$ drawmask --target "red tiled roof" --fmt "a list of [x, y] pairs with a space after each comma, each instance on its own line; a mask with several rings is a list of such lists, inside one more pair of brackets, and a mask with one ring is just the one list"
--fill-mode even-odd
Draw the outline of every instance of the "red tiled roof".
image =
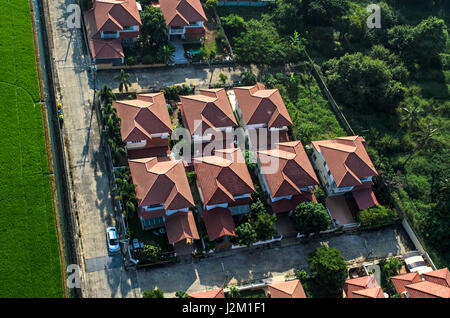
[[139, 207], [160, 204], [164, 204], [164, 210], [173, 210], [194, 207], [194, 202], [187, 179], [183, 165], [181, 160], [175, 160], [167, 158], [153, 158], [148, 158], [129, 160], [129, 165], [133, 183], [137, 185], [136, 190], [136, 194], [139, 200]]
[[93, 7], [88, 11], [93, 13], [95, 32], [91, 35], [94, 35], [101, 31], [115, 31], [122, 30], [126, 26], [136, 26], [134, 25], [142, 26], [139, 12], [136, 4], [136, 0], [97, 0], [93, 3]]
[[312, 144], [317, 151], [322, 154], [338, 187], [355, 186], [362, 184], [360, 180], [362, 178], [379, 175], [378, 174], [363, 144], [364, 140], [361, 136], [352, 136], [350, 137], [341, 137], [330, 140], [313, 141]]
[[229, 209], [217, 207], [210, 210], [203, 210], [202, 215], [203, 219], [207, 232], [210, 242], [225, 235], [235, 236], [235, 224]]
[[345, 283], [343, 289], [345, 293], [348, 298], [353, 298], [353, 292], [359, 290], [371, 288], [378, 287], [378, 284], [376, 280], [374, 275], [369, 275], [371, 276], [366, 276], [360, 277], [353, 279], [348, 279]]
[[194, 298], [225, 298], [225, 296], [223, 290], [224, 289], [214, 289], [216, 290], [211, 290], [203, 292], [201, 292], [193, 294], [189, 294], [189, 297]]
[[194, 214], [190, 211], [186, 212], [177, 212], [166, 217], [165, 218], [165, 226], [167, 233], [169, 243], [172, 244], [176, 243], [185, 239], [199, 239], [199, 235], [197, 229], [193, 215]]
[[352, 191], [353, 195], [354, 198], [360, 210], [363, 210], [379, 204], [372, 189], [373, 188], [365, 188], [367, 189], [362, 189], [354, 191]]
[[406, 290], [411, 298], [450, 298], [450, 288], [428, 281], [423, 281], [412, 284], [406, 286]]
[[199, 157], [193, 158], [193, 163], [205, 205], [210, 205], [224, 203], [231, 203], [235, 202], [235, 196], [253, 193], [255, 190], [243, 156], [239, 148], [231, 148], [227, 149], [215, 149], [215, 156]]
[[262, 124], [266, 124], [268, 128], [275, 127], [292, 126], [293, 124], [285, 105], [278, 90], [279, 89], [265, 89], [264, 85], [258, 82], [255, 86], [237, 87], [233, 88], [237, 101], [242, 112], [243, 119], [247, 125]]
[[426, 281], [429, 281], [450, 288], [450, 273], [448, 269], [449, 268], [445, 268], [433, 271], [424, 273], [422, 275]]
[[268, 285], [268, 290], [272, 298], [307, 298], [300, 280], [292, 280], [290, 281], [276, 282]]
[[273, 197], [277, 197], [293, 195], [299, 195], [303, 192], [299, 189], [301, 188], [320, 184], [317, 177], [300, 140], [299, 141], [276, 143], [277, 149], [255, 151], [261, 166], [261, 173], [265, 176], [268, 186]]
[[295, 209], [295, 207], [301, 203], [302, 202], [308, 202], [312, 201], [316, 203], [317, 203], [317, 200], [315, 196], [312, 192], [308, 191], [302, 191], [302, 195], [293, 196], [290, 200], [286, 199], [283, 199], [275, 201], [271, 201], [269, 202], [271, 206], [273, 212], [277, 214], [278, 213], [288, 212]]
[[[200, 90], [200, 94], [180, 97], [183, 117], [186, 128], [190, 131], [191, 135], [195, 134], [202, 135], [207, 128], [215, 128], [232, 127], [237, 125], [231, 106], [224, 88], [219, 89], [208, 89]], [[202, 129], [200, 130], [200, 125], [201, 123]]]
[[200, 0], [159, 0], [160, 7], [165, 19], [167, 26], [177, 27], [182, 26], [186, 26], [194, 22], [207, 21], [205, 13], [201, 4]]
[[411, 272], [413, 273], [402, 274], [404, 275], [399, 275], [391, 277], [391, 280], [397, 293], [402, 293], [406, 290], [405, 286], [414, 283], [423, 281], [422, 280], [420, 276], [417, 272]]
[[372, 287], [374, 288], [370, 288], [359, 290], [353, 291], [352, 293], [353, 297], [351, 298], [385, 298], [383, 291], [381, 287]]
[[137, 99], [133, 100], [128, 100], [114, 101], [113, 103], [121, 120], [120, 124], [122, 139], [124, 142], [128, 142], [146, 140], [149, 142], [152, 140], [151, 134], [171, 133], [172, 131], [171, 122], [163, 93], [155, 93], [153, 94], [137, 94]]

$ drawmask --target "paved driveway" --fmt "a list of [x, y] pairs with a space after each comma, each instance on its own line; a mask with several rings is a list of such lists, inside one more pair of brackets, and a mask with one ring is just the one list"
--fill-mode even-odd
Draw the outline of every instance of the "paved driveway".
[[229, 284], [241, 284], [250, 280], [289, 275], [293, 275], [297, 269], [308, 268], [307, 255], [323, 244], [338, 248], [348, 263], [363, 261], [367, 256], [379, 258], [398, 255], [410, 249], [410, 244], [400, 230], [388, 228], [379, 231], [371, 232], [363, 232], [355, 234], [345, 234], [327, 239], [317, 239], [301, 244], [269, 249], [255, 250], [230, 253], [226, 252], [220, 256], [209, 258], [190, 264], [176, 264], [164, 267], [138, 271], [137, 278], [141, 292], [147, 289], [161, 288], [165, 293], [166, 297], [173, 297], [177, 290], [181, 290], [194, 293], [225, 286]]

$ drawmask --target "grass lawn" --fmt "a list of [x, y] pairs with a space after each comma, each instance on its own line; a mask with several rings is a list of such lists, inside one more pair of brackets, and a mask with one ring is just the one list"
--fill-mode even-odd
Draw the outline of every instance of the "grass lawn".
[[2, 75], [0, 82], [0, 148], [0, 204], [1, 208], [0, 219], [0, 297], [64, 297], [60, 256], [53, 209], [52, 196], [46, 152], [43, 117], [40, 98], [29, 4], [27, 0], [11, 0], [0, 2], [0, 71]]

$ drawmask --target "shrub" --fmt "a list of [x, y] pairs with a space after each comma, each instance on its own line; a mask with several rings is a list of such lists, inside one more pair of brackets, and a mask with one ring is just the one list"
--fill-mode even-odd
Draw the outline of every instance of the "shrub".
[[154, 64], [156, 63], [156, 59], [155, 56], [151, 55], [145, 55], [142, 59], [142, 64]]
[[176, 292], [175, 295], [176, 298], [189, 298], [188, 294], [185, 292], [180, 290]]
[[335, 248], [330, 248], [326, 246], [321, 246], [308, 256], [308, 261], [315, 283], [322, 288], [323, 296], [328, 297], [337, 298], [342, 297], [342, 289], [348, 275], [347, 265], [339, 250]]
[[137, 58], [134, 56], [128, 56], [126, 59], [127, 66], [128, 65], [136, 65], [137, 63]]
[[398, 275], [402, 267], [402, 263], [401, 262], [398, 258], [392, 257], [391, 258], [380, 261], [379, 265], [381, 269], [381, 286], [382, 288], [390, 293], [394, 293], [396, 291], [395, 290], [390, 278], [394, 276]]
[[276, 217], [273, 215], [266, 213], [258, 213], [254, 222], [254, 226], [256, 234], [258, 239], [264, 241], [269, 239], [276, 233], [275, 230], [275, 225]]
[[329, 216], [324, 206], [320, 203], [316, 203], [311, 201], [312, 202], [303, 202], [298, 205], [295, 209], [292, 215], [293, 220], [297, 230], [298, 231], [306, 236], [311, 233], [319, 233], [319, 232], [327, 229], [330, 223]]
[[145, 245], [143, 250], [143, 254], [147, 257], [153, 259], [158, 259], [160, 254], [162, 251], [161, 247], [160, 247], [156, 245]]
[[322, 189], [324, 188], [319, 186], [314, 190], [314, 194], [318, 202], [319, 203], [323, 204], [325, 207], [326, 193], [324, 189]]
[[217, 9], [218, 3], [220, 1], [216, 0], [206, 0], [206, 2], [204, 4], [204, 9], [209, 12], [213, 12], [216, 7]]
[[254, 228], [253, 227], [249, 222], [247, 222], [238, 226], [235, 230], [237, 236], [238, 244], [241, 245], [246, 245], [250, 247], [251, 246], [257, 241], [257, 235]]
[[301, 269], [303, 270], [297, 270], [296, 273], [296, 279], [299, 279], [303, 285], [309, 278], [310, 280], [310, 278], [308, 274], [305, 270]]
[[148, 290], [144, 291], [142, 297], [145, 298], [164, 298], [164, 292], [157, 288], [154, 290]]
[[397, 217], [397, 213], [393, 210], [381, 205], [378, 205], [371, 208], [363, 210], [358, 213], [357, 219], [361, 224], [361, 228], [376, 228], [393, 224]]

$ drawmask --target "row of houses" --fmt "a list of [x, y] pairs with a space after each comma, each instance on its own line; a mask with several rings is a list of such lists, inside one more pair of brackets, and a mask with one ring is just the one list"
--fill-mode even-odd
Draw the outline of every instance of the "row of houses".
[[[397, 293], [401, 295], [402, 298], [450, 298], [450, 273], [447, 267], [439, 270], [430, 271], [422, 273], [415, 272], [411, 272], [391, 277], [391, 281]], [[377, 282], [374, 275], [370, 275], [347, 280], [345, 283], [343, 290], [347, 298], [386, 298], [388, 297], [383, 291]]]
[[[136, 44], [138, 36], [143, 25], [141, 20], [140, 13], [142, 6], [135, 0], [92, 0], [92, 8], [84, 12], [84, 21], [91, 54], [94, 63], [100, 64], [105, 63], [123, 64], [125, 58], [124, 47], [132, 47]], [[205, 33], [204, 23], [207, 19], [200, 0], [159, 0], [159, 2], [153, 5], [160, 7], [165, 19], [168, 30], [168, 35], [169, 39], [199, 39], [204, 37]]]
[[134, 100], [123, 100], [114, 102], [117, 113], [121, 120], [121, 134], [128, 153], [130, 171], [139, 201], [138, 214], [144, 231], [165, 226], [170, 244], [185, 244], [199, 238], [192, 211], [195, 204], [186, 175], [186, 169], [195, 171], [197, 179], [196, 184], [201, 202], [201, 215], [210, 241], [214, 241], [223, 247], [231, 246], [230, 238], [235, 235], [235, 224], [249, 212], [255, 191], [254, 185], [242, 152], [233, 135], [233, 129], [239, 126], [243, 128], [247, 144], [257, 159], [259, 181], [267, 194], [269, 206], [274, 214], [289, 214], [300, 202], [317, 201], [313, 193], [313, 188], [322, 182], [330, 196], [346, 193], [354, 198], [361, 209], [378, 204], [371, 188], [371, 179], [377, 173], [367, 153], [364, 138], [357, 136], [336, 138], [332, 140], [313, 141], [312, 145], [313, 151], [311, 162], [300, 140], [290, 141], [287, 131], [293, 125], [278, 89], [267, 89], [260, 83], [253, 86], [237, 87], [230, 91], [234, 97], [232, 104], [225, 89], [202, 89], [196, 95], [182, 96], [179, 107], [185, 125], [194, 143], [201, 144], [203, 150], [219, 137], [226, 141], [215, 142], [210, 154], [195, 152], [190, 165], [170, 154], [169, 139], [172, 129], [170, 117], [163, 93], [138, 94]]

